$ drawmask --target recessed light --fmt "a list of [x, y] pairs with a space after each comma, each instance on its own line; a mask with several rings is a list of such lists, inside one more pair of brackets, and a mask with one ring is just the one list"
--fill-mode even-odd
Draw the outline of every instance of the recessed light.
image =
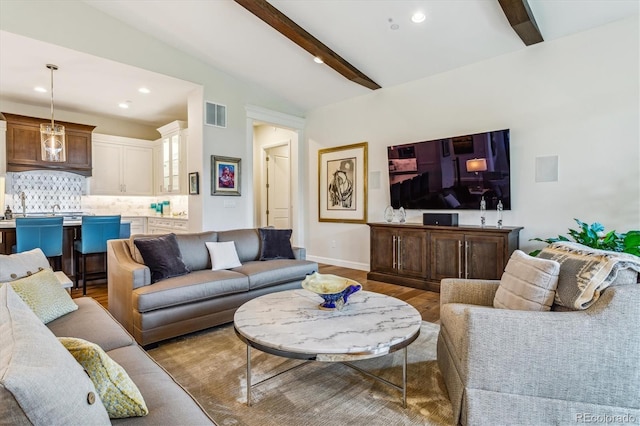
[[149, 94], [150, 92], [151, 91], [147, 88], [145, 87], [141, 87], [137, 90], [141, 93], [145, 94]]
[[34, 91], [42, 93], [46, 93], [47, 91], [47, 89], [43, 87], [39, 86], [35, 87], [34, 86]]
[[324, 63], [323, 59], [321, 57], [317, 56], [314, 57], [314, 62], [319, 63], [317, 64], [321, 64]]
[[118, 104], [119, 107], [123, 109], [128, 109], [130, 105], [130, 104], [129, 100], [128, 102], [122, 102]]
[[424, 13], [420, 12], [415, 12], [412, 16], [411, 18], [412, 22], [416, 23], [420, 23], [426, 20], [426, 16]]

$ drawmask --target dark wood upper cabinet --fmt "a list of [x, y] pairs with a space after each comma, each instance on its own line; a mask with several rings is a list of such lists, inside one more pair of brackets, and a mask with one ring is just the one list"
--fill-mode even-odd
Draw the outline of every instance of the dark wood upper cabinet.
[[40, 124], [49, 122], [50, 120], [23, 116], [6, 113], [2, 113], [7, 123], [6, 143], [7, 165], [7, 171], [16, 172], [34, 170], [54, 170], [71, 172], [86, 176], [91, 176], [92, 170], [92, 160], [91, 151], [93, 126], [57, 121], [55, 122], [65, 126], [66, 162], [42, 162], [41, 153]]

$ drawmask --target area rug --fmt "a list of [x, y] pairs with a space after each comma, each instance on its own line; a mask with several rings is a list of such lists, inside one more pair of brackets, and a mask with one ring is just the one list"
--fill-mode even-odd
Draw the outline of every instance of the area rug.
[[[173, 375], [175, 379], [189, 391], [219, 425], [249, 426], [378, 425], [453, 425], [451, 405], [436, 360], [436, 343], [439, 326], [423, 321], [419, 338], [408, 347], [408, 374], [407, 408], [403, 408], [400, 392], [339, 363], [311, 362], [268, 381], [253, 389], [251, 407], [246, 406], [246, 347], [235, 334], [231, 324], [167, 341], [147, 352]], [[252, 349], [252, 376], [255, 383], [303, 362], [266, 354]], [[400, 385], [402, 378], [402, 350], [393, 354], [373, 359], [358, 361], [355, 365]]]

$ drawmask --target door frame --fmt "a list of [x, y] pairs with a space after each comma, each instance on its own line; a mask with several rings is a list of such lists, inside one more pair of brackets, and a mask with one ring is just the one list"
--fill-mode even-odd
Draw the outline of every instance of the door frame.
[[[307, 170], [307, 145], [304, 141], [304, 135], [305, 119], [300, 117], [253, 105], [246, 105], [246, 153], [253, 153], [248, 156], [247, 168], [251, 170], [254, 174], [259, 172], [255, 167], [254, 161], [259, 161], [255, 153], [253, 127], [256, 122], [289, 129], [297, 134], [297, 140], [293, 140], [290, 147], [291, 156], [290, 171], [293, 178], [291, 189], [291, 205], [292, 245], [305, 248], [307, 230], [309, 225], [307, 222], [308, 204], [307, 186], [306, 182], [307, 174], [298, 172], [302, 170]], [[256, 208], [256, 196], [253, 185], [249, 185], [247, 192], [248, 199], [253, 216], [253, 226], [259, 226], [259, 217]]]

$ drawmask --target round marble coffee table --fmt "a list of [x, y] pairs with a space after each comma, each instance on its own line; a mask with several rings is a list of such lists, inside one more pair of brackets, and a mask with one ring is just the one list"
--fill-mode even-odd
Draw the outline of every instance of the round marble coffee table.
[[[314, 293], [300, 289], [267, 294], [247, 302], [236, 311], [234, 318], [235, 331], [239, 338], [247, 344], [247, 404], [251, 406], [251, 389], [267, 380], [251, 385], [251, 347], [267, 353], [289, 358], [327, 362], [341, 362], [402, 392], [403, 406], [406, 407], [407, 348], [419, 335], [422, 318], [418, 311], [410, 305], [393, 297], [366, 291], [360, 291], [350, 296], [348, 303], [342, 310], [329, 311], [319, 309], [322, 298]], [[400, 349], [404, 350], [402, 386], [396, 385], [359, 368], [348, 362], [387, 355]]]

